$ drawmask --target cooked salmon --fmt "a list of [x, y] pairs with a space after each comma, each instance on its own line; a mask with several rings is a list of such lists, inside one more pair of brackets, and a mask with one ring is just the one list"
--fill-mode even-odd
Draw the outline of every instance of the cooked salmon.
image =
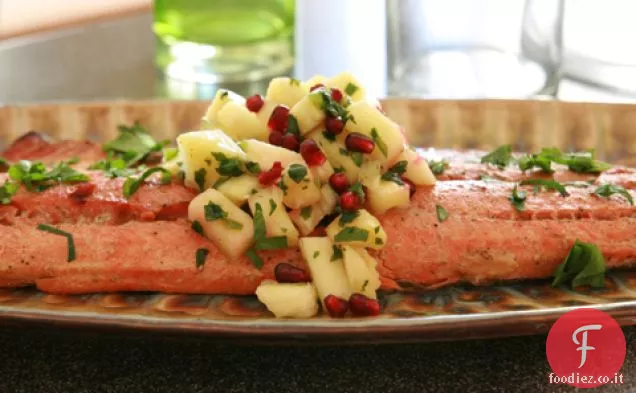
[[[35, 285], [43, 291], [64, 294], [117, 291], [153, 291], [191, 293], [251, 294], [263, 279], [272, 278], [274, 265], [283, 262], [304, 266], [299, 250], [291, 249], [260, 252], [265, 264], [261, 270], [254, 267], [248, 259], [229, 260], [209, 241], [193, 231], [186, 217], [186, 206], [197, 193], [178, 184], [145, 184], [128, 200], [121, 193], [123, 179], [111, 179], [97, 172], [88, 172], [91, 180], [86, 183], [55, 186], [39, 194], [20, 190], [10, 204], [0, 207], [0, 286]], [[429, 288], [460, 282], [483, 284], [497, 281], [548, 277], [565, 257], [576, 239], [597, 244], [604, 254], [608, 268], [630, 266], [636, 259], [636, 208], [617, 195], [607, 199], [593, 195], [595, 186], [568, 187], [569, 196], [564, 197], [553, 191], [540, 191], [534, 194], [531, 186], [524, 187], [528, 194], [524, 211], [518, 212], [509, 201], [514, 184], [506, 181], [463, 180], [439, 181], [434, 187], [419, 187], [408, 208], [393, 210], [379, 218], [389, 238], [386, 248], [375, 252], [383, 288], [389, 290], [415, 286]], [[77, 259], [67, 263], [68, 245], [65, 237], [36, 229], [40, 223], [51, 224], [73, 235]], [[209, 250], [204, 266], [196, 268], [195, 252], [202, 248]], [[448, 219], [440, 223], [436, 213], [438, 204], [448, 212]], [[628, 167], [626, 172], [619, 172], [625, 180], [636, 181], [636, 176]], [[23, 151], [32, 152], [32, 140], [21, 142]], [[53, 144], [48, 145], [56, 160], [61, 157]], [[21, 158], [14, 147], [13, 159]]]

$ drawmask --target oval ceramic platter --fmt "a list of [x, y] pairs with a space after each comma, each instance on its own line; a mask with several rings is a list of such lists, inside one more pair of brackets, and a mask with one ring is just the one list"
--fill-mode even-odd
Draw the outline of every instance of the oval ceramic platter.
[[[181, 333], [269, 342], [368, 342], [420, 340], [448, 340], [544, 333], [561, 314], [578, 307], [593, 307], [610, 313], [623, 325], [636, 324], [636, 271], [614, 271], [607, 275], [605, 288], [572, 290], [551, 287], [548, 281], [530, 281], [478, 287], [460, 285], [427, 292], [402, 282], [405, 292], [379, 294], [383, 310], [380, 317], [334, 319], [320, 317], [304, 320], [275, 319], [253, 296], [192, 295], [141, 293], [97, 294], [78, 296], [61, 296], [44, 294], [32, 288], [0, 289], [0, 324], [60, 325], [79, 328], [102, 328], [175, 334]], [[601, 156], [615, 162], [634, 163], [631, 158], [636, 150], [636, 136], [628, 130], [636, 126], [636, 107], [627, 105], [583, 104], [528, 101], [436, 101], [390, 100], [383, 103], [390, 116], [404, 125], [415, 144], [427, 146], [487, 149], [503, 143], [513, 143], [517, 149], [533, 150], [541, 146], [558, 146], [576, 149], [594, 147]], [[0, 108], [0, 148], [27, 130], [43, 131], [58, 139], [81, 139], [108, 140], [115, 134], [117, 124], [139, 121], [160, 138], [170, 138], [180, 132], [196, 128], [208, 102], [176, 101], [122, 102], [10, 107]]]

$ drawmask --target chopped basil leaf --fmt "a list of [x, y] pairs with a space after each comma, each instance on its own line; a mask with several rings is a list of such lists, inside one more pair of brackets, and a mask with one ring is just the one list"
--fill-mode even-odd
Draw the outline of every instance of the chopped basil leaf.
[[369, 283], [369, 280], [365, 280], [361, 288], [361, 292], [364, 292], [366, 289]]
[[334, 238], [334, 242], [344, 242], [363, 241], [361, 242], [367, 241], [369, 234], [367, 230], [361, 228], [355, 227], [346, 227], [339, 232]]
[[359, 89], [360, 88], [356, 85], [350, 82], [346, 85], [345, 89], [345, 93], [351, 96], [356, 93]]
[[381, 179], [387, 181], [392, 181], [399, 185], [405, 185], [401, 178], [401, 176], [406, 170], [408, 162], [404, 160], [401, 161], [399, 161], [390, 168], [389, 167], [388, 171], [381, 176]]
[[316, 259], [320, 254], [320, 252], [319, 251], [315, 251], [313, 254], [313, 259]]
[[277, 205], [275, 201], [271, 199], [269, 200], [270, 208], [269, 216], [273, 216], [272, 215], [275, 211], [277, 207]]
[[255, 250], [273, 250], [286, 248], [288, 247], [287, 236], [276, 236], [262, 239], [257, 242], [254, 247]]
[[449, 165], [448, 161], [444, 160], [436, 161], [432, 160], [427, 162], [431, 170], [434, 175], [439, 175], [443, 174], [445, 170], [449, 167]]
[[544, 187], [549, 190], [554, 190], [559, 192], [563, 196], [569, 196], [569, 194], [564, 186], [560, 183], [554, 180], [544, 179], [529, 179], [521, 182], [520, 185], [533, 185], [539, 188]]
[[326, 139], [333, 142], [334, 141], [336, 140], [336, 135], [332, 133], [325, 131], [322, 132], [322, 133], [325, 139]]
[[436, 214], [439, 222], [441, 222], [445, 221], [448, 217], [448, 213], [444, 207], [438, 204], [436, 206]]
[[610, 184], [606, 184], [598, 187], [594, 192], [594, 194], [600, 197], [608, 198], [614, 194], [618, 194], [624, 197], [628, 201], [630, 205], [634, 205], [633, 197], [626, 189], [621, 186]]
[[197, 270], [198, 269], [202, 269], [204, 267], [209, 250], [205, 248], [200, 248], [196, 250], [196, 252], [195, 261]]
[[66, 237], [67, 243], [67, 262], [71, 262], [76, 259], [76, 253], [73, 235], [68, 232], [59, 229], [45, 224], [39, 224], [36, 229], [46, 232]]
[[595, 244], [582, 242], [577, 239], [563, 262], [555, 269], [552, 286], [557, 286], [563, 284], [570, 285], [572, 289], [582, 285], [589, 285], [596, 288], [604, 287], [604, 276], [606, 268], [604, 258], [600, 250]]
[[263, 261], [258, 255], [255, 251], [254, 249], [249, 249], [245, 254], [252, 263], [256, 268], [261, 269], [263, 266]]
[[346, 211], [341, 214], [339, 221], [339, 226], [343, 226], [354, 221], [359, 215], [359, 211], [355, 210], [357, 211]]
[[376, 145], [380, 150], [384, 156], [385, 157], [387, 157], [388, 153], [388, 148], [386, 144], [381, 138], [376, 128], [372, 128], [371, 133], [372, 139]]
[[15, 183], [11, 182], [7, 179], [4, 184], [0, 188], [0, 203], [5, 205], [10, 203], [13, 196], [18, 192], [19, 186]]
[[302, 208], [300, 212], [301, 217], [306, 220], [310, 218], [312, 213], [312, 208], [311, 206], [307, 206], [307, 207]]
[[518, 211], [523, 211], [525, 208], [525, 201], [527, 197], [526, 191], [518, 190], [518, 188], [516, 184], [513, 189], [512, 194], [509, 198], [514, 208]]
[[333, 245], [332, 248], [332, 256], [330, 260], [332, 262], [343, 258], [343, 254], [342, 250], [339, 246]]
[[250, 161], [248, 161], [245, 165], [248, 172], [249, 172], [253, 174], [259, 174], [261, 171], [260, 165], [256, 162]]
[[221, 206], [212, 202], [210, 202], [204, 206], [204, 214], [206, 221], [223, 220], [230, 229], [239, 230], [243, 228], [243, 224], [229, 218], [227, 212], [223, 210]]
[[287, 132], [293, 134], [297, 136], [300, 136], [300, 131], [298, 123], [296, 117], [290, 114], [288, 117], [288, 123]]
[[481, 164], [487, 163], [495, 165], [501, 169], [505, 168], [509, 164], [512, 159], [512, 150], [511, 145], [503, 145], [494, 150], [481, 158]]
[[131, 177], [127, 178], [123, 185], [123, 193], [124, 197], [128, 198], [134, 194], [148, 177], [155, 173], [161, 173], [161, 184], [169, 184], [172, 179], [172, 174], [164, 168], [160, 167], [152, 167], [154, 168], [147, 169], [140, 177], [136, 178]]
[[364, 203], [366, 198], [364, 190], [362, 183], [358, 182], [354, 182], [350, 187], [349, 190], [357, 195], [360, 200], [361, 205], [362, 204]]
[[196, 233], [203, 235], [203, 228], [199, 221], [198, 223], [196, 220], [192, 222], [191, 227]]
[[229, 159], [224, 153], [218, 152], [212, 152], [212, 156], [216, 159], [219, 164], [219, 166], [216, 170], [219, 175], [224, 176], [233, 177], [237, 177], [243, 174], [243, 170], [241, 168], [243, 162], [239, 159], [234, 157]]
[[197, 170], [196, 170], [194, 174], [195, 182], [199, 188], [200, 192], [203, 192], [205, 188], [205, 179], [207, 175], [207, 172], [205, 168], [201, 168]]
[[288, 169], [287, 172], [289, 176], [295, 183], [299, 183], [306, 177], [307, 173], [307, 169], [304, 165], [298, 164], [291, 164]]

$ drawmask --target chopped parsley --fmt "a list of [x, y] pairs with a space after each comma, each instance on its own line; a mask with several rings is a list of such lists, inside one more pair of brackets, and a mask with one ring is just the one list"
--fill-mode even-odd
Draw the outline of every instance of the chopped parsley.
[[243, 224], [232, 219], [228, 218], [228, 214], [220, 205], [210, 202], [204, 206], [204, 214], [206, 221], [213, 221], [220, 220], [224, 221], [229, 228], [235, 230], [239, 230], [243, 228]]
[[322, 87], [315, 90], [308, 95], [314, 105], [325, 112], [329, 117], [341, 118], [344, 123], [350, 120], [355, 123], [355, 119], [350, 114], [343, 105], [338, 102], [331, 97], [326, 88]]
[[361, 204], [363, 204], [364, 203], [366, 198], [363, 186], [361, 182], [357, 181], [350, 186], [349, 190], [355, 194], [356, 194], [359, 199]]
[[140, 176], [138, 178], [130, 177], [127, 178], [123, 185], [123, 193], [124, 197], [128, 198], [134, 194], [148, 177], [155, 173], [161, 173], [161, 179], [160, 177], [161, 184], [169, 184], [172, 180], [172, 174], [167, 170], [161, 167], [154, 167], [149, 169], [148, 169]]
[[380, 226], [376, 226], [374, 229], [374, 233], [377, 234], [378, 234], [380, 230]]
[[335, 235], [334, 240], [336, 242], [348, 242], [361, 241], [363, 242], [368, 240], [369, 234], [367, 230], [361, 228], [355, 227], [347, 227], [342, 229], [339, 233]]
[[269, 216], [273, 216], [272, 215], [275, 211], [277, 207], [277, 206], [276, 202], [272, 199], [269, 200], [270, 207]]
[[356, 211], [345, 211], [340, 215], [339, 224], [340, 226], [344, 226], [349, 223], [353, 222], [359, 215], [359, 211], [355, 210]]
[[512, 159], [512, 149], [511, 145], [507, 144], [508, 145], [502, 145], [486, 155], [482, 157], [480, 162], [483, 164], [487, 163], [489, 164], [496, 165], [500, 169], [502, 169], [509, 165], [509, 164]]
[[311, 206], [307, 206], [307, 207], [302, 208], [300, 212], [300, 215], [303, 219], [308, 220], [311, 216], [312, 212], [312, 208]]
[[170, 161], [178, 156], [179, 151], [178, 148], [172, 147], [166, 147], [162, 150], [164, 162], [165, 161], [166, 162]]
[[431, 170], [434, 175], [439, 175], [443, 174], [445, 170], [449, 167], [449, 165], [448, 161], [444, 160], [434, 161], [436, 160], [429, 160], [428, 164]]
[[224, 89], [220, 89], [219, 91], [220, 95], [219, 96], [221, 100], [223, 100], [227, 99], [229, 95], [229, 91]]
[[29, 191], [41, 192], [59, 183], [68, 183], [85, 182], [90, 180], [88, 176], [76, 170], [71, 167], [71, 161], [61, 162], [49, 170], [45, 166], [42, 162], [36, 161], [21, 160], [11, 166], [8, 170], [8, 174], [12, 181], [23, 184]]
[[194, 174], [195, 182], [199, 188], [200, 192], [203, 192], [205, 189], [205, 182], [207, 174], [207, 170], [205, 168], [201, 168], [197, 170], [196, 170]]
[[298, 164], [291, 164], [288, 169], [287, 172], [289, 176], [295, 183], [299, 183], [306, 177], [307, 173], [307, 169], [304, 165]]
[[436, 206], [436, 214], [439, 222], [441, 222], [445, 221], [448, 217], [449, 216], [448, 213], [444, 207], [438, 204]]
[[0, 204], [5, 204], [3, 205], [9, 204], [13, 196], [18, 192], [19, 186], [15, 183], [6, 180], [4, 184], [0, 188]]
[[616, 185], [612, 184], [605, 184], [600, 186], [595, 189], [594, 194], [600, 197], [608, 198], [614, 194], [618, 194], [624, 197], [628, 201], [630, 205], [634, 205], [633, 197], [626, 189], [621, 186]]
[[245, 164], [246, 170], [250, 173], [255, 174], [259, 174], [261, 171], [260, 165], [257, 162], [249, 161]]
[[118, 127], [119, 135], [114, 139], [104, 145], [103, 150], [107, 153], [111, 153], [117, 158], [123, 159], [128, 167], [144, 161], [150, 153], [161, 151], [168, 142], [166, 141], [160, 142], [156, 142], [143, 126], [136, 122], [132, 126], [120, 125]]
[[553, 190], [558, 191], [560, 195], [565, 197], [571, 195], [567, 191], [564, 185], [563, 185], [557, 181], [553, 180], [545, 179], [529, 179], [521, 182], [520, 185], [533, 185], [539, 189], [543, 187], [549, 190]]
[[287, 132], [293, 134], [297, 136], [300, 136], [300, 129], [296, 117], [290, 114], [288, 117], [288, 123]]
[[364, 292], [366, 289], [369, 283], [369, 279], [365, 280], [361, 288], [361, 292]]
[[242, 165], [242, 161], [239, 159], [234, 157], [229, 159], [224, 153], [218, 152], [212, 152], [212, 156], [215, 158], [219, 165], [216, 169], [217, 173], [222, 176], [233, 177], [237, 177], [243, 174]]
[[535, 167], [540, 168], [544, 172], [548, 173], [552, 173], [553, 171], [551, 167], [552, 162], [551, 158], [545, 156], [541, 154], [526, 155], [518, 159], [518, 165], [520, 169], [524, 172]]
[[386, 144], [381, 138], [376, 128], [372, 128], [371, 133], [372, 140], [373, 140], [376, 145], [380, 150], [384, 156], [385, 157], [387, 157], [388, 153], [388, 148]]
[[604, 276], [606, 268], [604, 258], [600, 250], [595, 244], [582, 242], [577, 239], [571, 249], [564, 261], [555, 269], [552, 286], [564, 285], [570, 285], [572, 289], [582, 285], [589, 285], [595, 288], [600, 288], [604, 287]]
[[333, 245], [332, 248], [332, 256], [330, 260], [332, 262], [343, 258], [343, 254], [342, 250], [339, 246]]
[[95, 170], [99, 170], [103, 171], [106, 175], [112, 178], [121, 177], [128, 177], [133, 175], [139, 171], [145, 169], [143, 165], [136, 168], [131, 168], [129, 163], [122, 158], [118, 157], [110, 151], [107, 158], [99, 161], [95, 163], [88, 167], [88, 169]]
[[280, 180], [277, 184], [279, 188], [283, 191], [283, 195], [287, 195], [288, 186], [285, 184], [283, 180]]
[[346, 86], [344, 90], [347, 95], [351, 96], [356, 93], [359, 89], [360, 88], [356, 85], [350, 82], [346, 85]]
[[68, 232], [59, 229], [49, 225], [43, 224], [39, 224], [36, 229], [46, 232], [66, 237], [67, 243], [67, 262], [71, 262], [76, 259], [76, 253], [73, 235]]
[[191, 225], [191, 228], [197, 233], [201, 235], [203, 235], [203, 228], [201, 224], [196, 220], [194, 220]]
[[523, 171], [536, 167], [540, 168], [542, 171], [552, 173], [551, 162], [567, 166], [570, 171], [581, 173], [598, 173], [610, 169], [612, 165], [595, 159], [592, 151], [571, 153], [563, 153], [559, 148], [544, 148], [537, 154], [527, 155], [519, 159], [518, 164], [520, 169]]
[[399, 185], [405, 185], [400, 176], [405, 172], [407, 168], [408, 162], [404, 160], [399, 161], [390, 168], [389, 167], [388, 171], [381, 176], [381, 179], [387, 181], [392, 181]]
[[320, 251], [315, 251], [313, 254], [313, 259], [315, 259], [320, 255]]
[[205, 264], [207, 256], [209, 252], [209, 250], [205, 248], [200, 248], [196, 250], [196, 254], [195, 259], [196, 268], [202, 270]]
[[384, 244], [384, 241], [380, 238], [375, 238], [374, 244], [375, 243], [376, 245], [380, 245]]
[[288, 247], [287, 237], [285, 236], [267, 237], [265, 219], [263, 215], [263, 211], [260, 203], [256, 203], [255, 205], [253, 217], [254, 233], [253, 238], [254, 236], [255, 243], [254, 247], [246, 252], [246, 256], [251, 260], [255, 267], [261, 269], [263, 262], [256, 252], [257, 250], [272, 250], [286, 248]]
[[516, 210], [521, 212], [521, 211], [525, 210], [525, 203], [527, 196], [526, 192], [518, 189], [517, 185], [515, 185], [513, 189], [511, 197], [509, 197], [509, 199]]
[[264, 263], [260, 256], [256, 253], [254, 249], [249, 249], [245, 254], [252, 263], [256, 268], [260, 269], [262, 268]]
[[332, 133], [325, 131], [323, 131], [322, 134], [324, 137], [326, 139], [332, 142], [334, 142], [336, 139], [336, 135]]
[[289, 82], [290, 86], [300, 86], [300, 81], [298, 79], [290, 78]]
[[359, 152], [348, 151], [348, 150], [344, 148], [339, 148], [339, 152], [341, 155], [349, 157], [354, 163], [357, 167], [361, 167], [364, 157], [363, 158], [363, 153]]

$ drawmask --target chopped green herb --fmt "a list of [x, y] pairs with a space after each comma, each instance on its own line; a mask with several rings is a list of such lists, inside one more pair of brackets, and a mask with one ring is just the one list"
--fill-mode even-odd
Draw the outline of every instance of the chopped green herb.
[[551, 167], [552, 160], [548, 157], [544, 156], [540, 154], [534, 154], [530, 155], [526, 155], [522, 157], [518, 160], [518, 165], [520, 169], [524, 172], [535, 167], [540, 168], [544, 172], [548, 173], [552, 173], [553, 171]]
[[233, 177], [237, 177], [243, 174], [243, 170], [241, 168], [243, 162], [239, 159], [234, 157], [229, 159], [224, 153], [218, 152], [212, 152], [212, 156], [216, 159], [219, 164], [219, 166], [216, 170], [219, 175], [224, 176]]
[[249, 249], [245, 254], [252, 263], [256, 268], [261, 269], [263, 266], [263, 261], [258, 255], [254, 249]]
[[107, 158], [99, 161], [95, 163], [88, 167], [88, 169], [95, 170], [99, 170], [103, 171], [106, 175], [112, 178], [121, 177], [127, 177], [131, 176], [135, 174], [139, 171], [145, 170], [145, 167], [142, 165], [136, 168], [131, 168], [129, 163], [122, 158], [117, 158], [116, 155], [110, 152]]
[[428, 164], [431, 170], [434, 175], [439, 175], [443, 174], [445, 170], [449, 167], [449, 165], [448, 161], [444, 160], [437, 161], [433, 160], [429, 160]]
[[379, 227], [381, 226], [376, 226], [374, 229], [374, 233], [377, 234], [378, 234], [381, 228]]
[[300, 136], [300, 129], [296, 117], [290, 114], [288, 117], [288, 123], [287, 132], [293, 134], [297, 136]]
[[285, 184], [283, 180], [280, 180], [277, 184], [279, 188], [283, 191], [283, 195], [287, 195], [288, 186]]
[[365, 203], [366, 198], [364, 190], [362, 183], [357, 181], [350, 186], [349, 190], [358, 196], [359, 199], [361, 204]]
[[315, 251], [313, 254], [313, 259], [316, 259], [320, 254], [320, 252], [319, 251]]
[[380, 245], [384, 244], [383, 240], [380, 238], [375, 238], [375, 243], [376, 245]]
[[386, 144], [381, 138], [376, 128], [372, 128], [371, 133], [372, 139], [376, 145], [380, 150], [384, 156], [385, 157], [387, 157], [388, 153], [388, 148]]
[[369, 280], [365, 280], [361, 288], [361, 292], [364, 292], [366, 289], [369, 283]]
[[334, 100], [325, 88], [318, 88], [309, 94], [309, 97], [313, 104], [320, 109], [322, 109], [328, 116], [337, 118], [340, 117], [344, 123], [350, 120], [355, 123], [355, 121], [344, 106], [338, 102]]
[[270, 208], [269, 216], [273, 216], [272, 215], [275, 211], [277, 207], [277, 206], [276, 202], [272, 199], [269, 200]]
[[303, 165], [299, 164], [291, 164], [288, 169], [287, 172], [289, 176], [295, 183], [299, 183], [306, 177], [307, 173], [307, 167]]
[[569, 196], [569, 194], [564, 186], [560, 183], [554, 180], [544, 179], [529, 179], [521, 182], [520, 185], [533, 185], [539, 188], [543, 187], [549, 190], [554, 190], [559, 192], [563, 196]]
[[487, 163], [495, 165], [501, 169], [505, 168], [509, 164], [512, 159], [512, 149], [511, 145], [503, 145], [494, 150], [481, 158], [481, 163]]
[[248, 172], [249, 172], [253, 174], [259, 174], [261, 171], [260, 165], [256, 162], [250, 161], [248, 161], [245, 165]]
[[269, 250], [283, 248], [287, 248], [287, 237], [281, 236], [267, 238], [265, 219], [263, 215], [263, 212], [261, 204], [256, 202], [253, 216], [254, 236], [255, 243], [254, 250]]
[[524, 171], [533, 167], [539, 167], [545, 172], [552, 172], [551, 166], [551, 162], [567, 166], [569, 170], [580, 173], [595, 173], [602, 172], [611, 168], [610, 164], [600, 161], [595, 159], [592, 151], [585, 152], [565, 153], [561, 152], [558, 148], [543, 148], [539, 153], [523, 157], [519, 161], [519, 168]]
[[200, 248], [196, 250], [196, 252], [195, 261], [197, 270], [198, 269], [203, 269], [203, 266], [204, 267], [209, 250], [205, 248]]
[[265, 238], [257, 242], [254, 246], [255, 250], [273, 250], [286, 248], [288, 247], [287, 236], [276, 236], [274, 237]]
[[400, 176], [405, 172], [408, 164], [408, 162], [404, 160], [399, 161], [390, 168], [389, 167], [388, 171], [381, 176], [381, 179], [385, 181], [392, 181], [399, 185], [404, 185], [403, 181]]
[[194, 220], [191, 225], [191, 228], [197, 233], [203, 235], [203, 228], [201, 224], [196, 220]]
[[350, 82], [346, 85], [345, 89], [345, 93], [351, 96], [356, 93], [359, 89], [360, 88], [356, 85]]
[[108, 153], [112, 153], [116, 156], [125, 160], [128, 167], [145, 160], [150, 153], [161, 151], [168, 141], [156, 142], [144, 127], [135, 122], [132, 126], [118, 125], [119, 135], [114, 139], [104, 145], [103, 150]]
[[243, 228], [243, 224], [232, 219], [228, 218], [228, 214], [220, 205], [210, 202], [204, 206], [204, 214], [206, 221], [223, 220], [227, 225], [230, 229], [239, 230]]
[[359, 152], [350, 152], [349, 156], [357, 167], [361, 167], [364, 159], [363, 153]]
[[205, 168], [201, 168], [197, 170], [196, 170], [194, 174], [195, 182], [199, 188], [200, 192], [203, 192], [205, 189], [205, 180], [207, 175], [207, 171]]
[[300, 86], [300, 81], [298, 79], [290, 78], [289, 83], [292, 86]]
[[626, 189], [621, 186], [610, 184], [605, 184], [598, 187], [594, 192], [594, 194], [600, 197], [608, 198], [614, 194], [618, 194], [624, 197], [628, 201], [630, 205], [634, 205], [633, 197]]
[[359, 211], [355, 210], [356, 211], [346, 211], [342, 213], [339, 220], [339, 224], [340, 226], [344, 226], [349, 223], [353, 222], [359, 215]]
[[229, 95], [229, 91], [224, 89], [221, 89], [220, 91], [219, 89], [220, 95], [221, 100], [227, 99]]
[[563, 263], [558, 266], [555, 271], [552, 286], [556, 286], [564, 284], [569, 285], [573, 288], [583, 285], [589, 285], [596, 288], [600, 288], [604, 287], [604, 276], [606, 268], [604, 258], [600, 250], [595, 244], [582, 242], [577, 239]]
[[45, 224], [39, 224], [36, 229], [46, 232], [66, 237], [67, 243], [67, 262], [71, 262], [76, 259], [76, 253], [73, 235], [68, 232], [59, 229]]
[[332, 262], [343, 258], [343, 254], [342, 250], [339, 246], [333, 245], [332, 248], [332, 256], [330, 260]]
[[172, 147], [164, 147], [162, 151], [164, 162], [166, 162], [170, 161], [178, 156], [178, 148]]
[[18, 192], [19, 186], [15, 183], [6, 180], [4, 184], [0, 188], [0, 204], [6, 205], [10, 203], [13, 196]]
[[161, 184], [169, 184], [172, 180], [172, 174], [164, 168], [160, 167], [152, 167], [154, 168], [147, 169], [140, 177], [136, 178], [131, 177], [127, 178], [123, 185], [123, 193], [124, 197], [128, 198], [134, 194], [148, 177], [155, 173], [161, 173], [161, 179], [160, 177]]
[[323, 131], [322, 134], [324, 137], [326, 139], [332, 142], [334, 142], [336, 139], [336, 135], [332, 133], [325, 131]]
[[517, 211], [521, 211], [525, 210], [525, 201], [527, 197], [526, 191], [518, 190], [518, 188], [516, 184], [513, 189], [511, 197], [509, 199], [511, 202], [513, 206]]
[[311, 206], [307, 206], [307, 207], [302, 208], [300, 212], [301, 217], [306, 220], [310, 218], [312, 213], [312, 208]]
[[339, 232], [334, 238], [334, 242], [346, 242], [363, 241], [361, 242], [367, 241], [369, 234], [367, 230], [361, 228], [355, 227], [346, 227]]
[[441, 222], [445, 221], [448, 217], [449, 216], [448, 213], [444, 207], [438, 204], [436, 206], [436, 214], [439, 222]]
[[15, 182], [21, 183], [30, 191], [42, 192], [52, 186], [61, 183], [68, 183], [85, 182], [90, 180], [88, 176], [70, 167], [68, 163], [63, 161], [58, 164], [48, 171], [42, 162], [36, 161], [21, 160], [11, 166], [8, 170], [9, 177]]

